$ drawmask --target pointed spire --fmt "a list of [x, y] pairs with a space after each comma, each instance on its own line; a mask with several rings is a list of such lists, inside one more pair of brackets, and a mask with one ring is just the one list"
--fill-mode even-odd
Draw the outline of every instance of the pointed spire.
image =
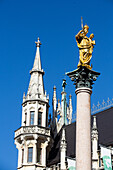
[[40, 48], [39, 50], [41, 43], [39, 38], [38, 36], [38, 41], [34, 42], [36, 43], [37, 50], [36, 48], [36, 54], [33, 67], [31, 72], [35, 71], [42, 70], [41, 65], [40, 52]]
[[69, 118], [69, 124], [71, 124], [72, 118], [72, 97], [70, 93], [69, 98], [69, 115], [68, 120]]
[[92, 130], [97, 130], [96, 117], [97, 116], [93, 116], [93, 125]]
[[53, 90], [53, 98], [52, 102], [53, 108], [53, 121], [55, 124], [54, 120], [55, 122], [56, 112], [56, 107], [57, 103], [56, 92], [56, 87], [54, 85]]
[[63, 79], [63, 83], [62, 84], [63, 90], [61, 94], [62, 94], [62, 119], [63, 117], [62, 125], [66, 124], [65, 125], [68, 123], [67, 122], [67, 108], [66, 95], [65, 88], [67, 84], [65, 79]]
[[65, 140], [66, 142], [65, 132], [65, 128], [63, 128], [62, 131], [62, 136], [61, 141], [63, 141], [63, 144]]
[[53, 99], [56, 99], [56, 86], [54, 86], [53, 89]]
[[92, 133], [91, 131], [92, 137], [92, 141], [94, 139], [98, 140], [98, 132], [96, 120], [96, 116], [93, 116], [93, 120]]
[[98, 165], [98, 132], [96, 120], [96, 116], [93, 116], [93, 123], [91, 135], [92, 139], [92, 160], [94, 160], [92, 166], [94, 169], [97, 169]]
[[66, 150], [67, 146], [66, 141], [65, 128], [62, 129], [62, 134], [60, 146], [60, 162], [61, 166], [60, 169], [62, 170], [66, 169]]
[[30, 99], [34, 99], [41, 98], [46, 100], [44, 87], [43, 80], [44, 71], [43, 70], [41, 67], [40, 51], [40, 49], [39, 49], [41, 44], [40, 39], [39, 41], [39, 37], [36, 43], [35, 41], [36, 45], [36, 53], [33, 67], [31, 71], [30, 72], [31, 76], [29, 86], [27, 96], [27, 100], [28, 98]]

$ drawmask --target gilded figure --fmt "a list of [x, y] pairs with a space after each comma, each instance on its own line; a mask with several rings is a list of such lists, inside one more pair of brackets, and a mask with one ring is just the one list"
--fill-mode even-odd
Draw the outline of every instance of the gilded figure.
[[92, 66], [90, 66], [90, 61], [92, 57], [92, 54], [95, 43], [95, 40], [92, 40], [94, 36], [94, 34], [91, 34], [89, 38], [86, 36], [88, 32], [89, 28], [88, 25], [85, 25], [82, 30], [80, 30], [78, 34], [75, 36], [77, 43], [77, 45], [79, 49], [79, 59], [78, 68], [80, 65], [85, 66], [89, 69], [92, 69]]

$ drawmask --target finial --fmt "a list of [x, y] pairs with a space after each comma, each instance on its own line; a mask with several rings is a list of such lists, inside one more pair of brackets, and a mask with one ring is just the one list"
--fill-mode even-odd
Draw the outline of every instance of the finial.
[[40, 47], [41, 43], [39, 38], [39, 36], [37, 40], [39, 41], [36, 42], [35, 40], [36, 46], [36, 47]]
[[56, 90], [56, 86], [54, 85], [53, 89]]

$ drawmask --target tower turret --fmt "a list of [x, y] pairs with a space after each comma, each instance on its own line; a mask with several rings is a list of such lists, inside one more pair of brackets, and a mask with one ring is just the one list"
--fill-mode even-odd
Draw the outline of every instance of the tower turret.
[[[66, 93], [65, 88], [67, 84], [65, 79], [63, 79], [62, 85], [62, 89], [63, 89], [61, 93], [62, 98], [61, 99], [61, 104], [59, 98], [58, 100], [58, 104], [56, 108], [56, 104], [57, 102], [56, 95], [56, 87], [54, 87], [53, 98], [53, 117], [54, 123], [53, 121], [54, 129], [58, 130], [53, 132], [55, 132], [55, 136], [56, 136], [56, 131], [57, 133], [58, 133], [64, 124], [65, 125], [70, 124], [72, 119], [72, 101], [71, 96], [70, 94], [69, 101], [69, 107], [66, 100]], [[56, 125], [56, 129], [55, 127]]]
[[[53, 92], [53, 98], [52, 102], [53, 106], [53, 121], [55, 121], [56, 117], [57, 117], [56, 114], [57, 114], [56, 111], [57, 107], [56, 109], [57, 105], [57, 101], [56, 94], [56, 87], [54, 85]], [[55, 125], [55, 122], [53, 122], [54, 123]]]
[[50, 131], [48, 127], [47, 128], [48, 122], [48, 118], [49, 100], [46, 94], [44, 89], [43, 78], [44, 72], [42, 68], [41, 67], [40, 50], [39, 50], [41, 43], [38, 37], [38, 41], [34, 43], [36, 43], [36, 53], [34, 62], [32, 70], [30, 72], [31, 78], [30, 76], [30, 81], [27, 93], [27, 95], [24, 94], [23, 98], [22, 109], [22, 124], [20, 128], [15, 131], [15, 143], [17, 147], [19, 155], [18, 156], [18, 169], [23, 170], [33, 170], [44, 169], [46, 166], [46, 148], [48, 144], [48, 142], [50, 138]]

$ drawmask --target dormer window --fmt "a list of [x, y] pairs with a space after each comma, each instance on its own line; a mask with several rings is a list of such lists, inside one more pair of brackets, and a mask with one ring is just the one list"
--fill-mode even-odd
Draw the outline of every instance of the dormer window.
[[34, 111], [31, 111], [30, 114], [30, 125], [34, 125]]

